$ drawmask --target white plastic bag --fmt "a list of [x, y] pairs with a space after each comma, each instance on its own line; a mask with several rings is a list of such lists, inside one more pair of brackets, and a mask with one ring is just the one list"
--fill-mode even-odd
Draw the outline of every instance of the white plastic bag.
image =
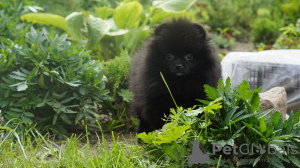
[[230, 76], [233, 87], [243, 80], [246, 80], [249, 84], [251, 89], [255, 89], [262, 86], [262, 92], [266, 91], [272, 88], [277, 86], [281, 86], [285, 87], [287, 94], [287, 103], [288, 107], [287, 111], [289, 114], [291, 110], [296, 111], [300, 110], [300, 50], [267, 50], [269, 51], [251, 52], [232, 52], [225, 56], [221, 63], [222, 65], [222, 74], [223, 80]]

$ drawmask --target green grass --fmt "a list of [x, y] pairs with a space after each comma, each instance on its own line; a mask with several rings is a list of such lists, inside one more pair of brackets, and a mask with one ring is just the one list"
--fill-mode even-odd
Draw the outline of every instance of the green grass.
[[107, 141], [103, 134], [100, 136], [96, 134], [94, 139], [96, 143], [90, 144], [89, 133], [83, 136], [72, 135], [63, 141], [54, 141], [54, 137], [50, 138], [49, 134], [44, 136], [40, 134], [33, 129], [28, 133], [32, 136], [26, 136], [22, 139], [16, 134], [14, 130], [8, 130], [4, 131], [5, 127], [0, 126], [0, 167], [82, 167], [87, 167], [91, 168], [95, 167], [100, 168], [112, 168], [110, 167], [118, 168], [153, 167], [160, 167], [157, 163], [150, 162], [147, 158], [147, 154], [143, 150], [141, 146], [139, 146], [135, 138], [131, 138], [130, 142], [122, 141], [112, 132], [112, 141]]

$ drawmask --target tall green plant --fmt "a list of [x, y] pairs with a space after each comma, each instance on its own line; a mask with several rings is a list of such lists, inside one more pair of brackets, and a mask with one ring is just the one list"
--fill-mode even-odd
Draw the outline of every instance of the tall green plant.
[[72, 47], [70, 42], [66, 41], [67, 35], [51, 37], [45, 30], [38, 32], [33, 28], [25, 35], [25, 42], [23, 46], [18, 46], [11, 43], [12, 49], [6, 48], [11, 52], [2, 52], [0, 58], [0, 77], [0, 105], [1, 115], [3, 116], [8, 127], [16, 128], [19, 119], [28, 124], [37, 124], [36, 128], [43, 131], [55, 130], [62, 133], [67, 133], [68, 128], [74, 128], [75, 124], [81, 121], [89, 122], [95, 119], [95, 110], [94, 102], [96, 101], [102, 104], [109, 100], [108, 93], [106, 89], [106, 80], [103, 70], [99, 68], [99, 63], [91, 60], [89, 53], [81, 48], [76, 48]]

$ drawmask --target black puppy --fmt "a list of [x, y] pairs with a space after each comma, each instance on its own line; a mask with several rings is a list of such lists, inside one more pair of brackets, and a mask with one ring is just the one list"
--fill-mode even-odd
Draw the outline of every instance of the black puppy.
[[164, 114], [168, 116], [171, 108], [175, 107], [174, 103], [160, 74], [161, 71], [165, 79], [178, 106], [182, 106], [186, 108], [199, 104], [195, 99], [206, 99], [203, 87], [204, 83], [216, 88], [219, 79], [221, 78], [221, 71], [220, 62], [215, 54], [204, 29], [200, 24], [191, 23], [188, 19], [179, 18], [163, 23], [156, 28], [151, 38], [145, 44], [139, 53], [133, 58], [133, 62], [131, 70], [131, 75], [130, 88], [134, 96], [132, 103], [132, 111], [136, 114], [140, 121], [138, 131], [138, 133], [145, 132], [147, 133], [161, 128], [166, 123], [162, 120]]

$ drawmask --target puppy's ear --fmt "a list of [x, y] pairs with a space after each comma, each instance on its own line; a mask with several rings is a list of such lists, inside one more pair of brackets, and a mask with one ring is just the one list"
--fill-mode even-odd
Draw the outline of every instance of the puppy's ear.
[[167, 23], [165, 23], [167, 22], [163, 23], [156, 27], [153, 34], [156, 36], [158, 36], [162, 34], [163, 30], [167, 29]]
[[193, 25], [197, 30], [199, 34], [198, 35], [201, 39], [205, 39], [206, 37], [206, 32], [202, 26], [200, 24], [194, 23]]

